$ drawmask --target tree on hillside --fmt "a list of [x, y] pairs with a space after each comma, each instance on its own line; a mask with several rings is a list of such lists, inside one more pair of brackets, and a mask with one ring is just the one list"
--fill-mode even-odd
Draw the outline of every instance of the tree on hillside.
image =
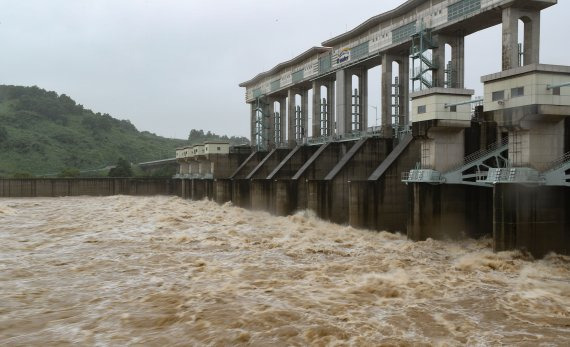
[[109, 171], [108, 176], [111, 177], [131, 177], [133, 176], [133, 172], [131, 166], [131, 165], [127, 160], [123, 158], [119, 158], [119, 159], [116, 166]]
[[190, 145], [199, 144], [208, 141], [228, 141], [232, 145], [236, 145], [249, 144], [249, 140], [244, 137], [239, 137], [233, 136], [229, 137], [226, 135], [221, 136], [210, 131], [206, 133], [202, 130], [192, 129], [189, 134], [188, 140]]
[[32, 174], [28, 172], [17, 172], [12, 175], [12, 178], [17, 179], [22, 179], [32, 178], [36, 177]]
[[7, 141], [8, 137], [8, 133], [5, 127], [1, 126], [0, 127], [0, 144], [6, 141]]

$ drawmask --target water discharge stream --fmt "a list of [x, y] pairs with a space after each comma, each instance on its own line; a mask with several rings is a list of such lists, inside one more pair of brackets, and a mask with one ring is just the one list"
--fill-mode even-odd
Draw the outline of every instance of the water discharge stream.
[[40, 199], [0, 199], [0, 345], [12, 346], [49, 345], [147, 346], [227, 345], [278, 346], [303, 345], [332, 346], [415, 345], [520, 345], [535, 346], [570, 345], [570, 258], [554, 255], [535, 261], [520, 252], [491, 253], [490, 240], [455, 242], [426, 241], [414, 243], [397, 234], [369, 232], [323, 222], [304, 212], [288, 217], [278, 217], [205, 201], [193, 202], [171, 197], [134, 197], [117, 196]]

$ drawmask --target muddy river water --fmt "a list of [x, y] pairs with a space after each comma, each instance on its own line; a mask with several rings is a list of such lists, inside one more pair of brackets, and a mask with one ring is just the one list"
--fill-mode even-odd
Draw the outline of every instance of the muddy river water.
[[521, 252], [492, 253], [490, 239], [460, 242], [428, 241], [413, 243], [401, 235], [364, 231], [320, 221], [306, 211], [285, 218], [205, 201], [194, 202], [172, 197], [137, 197], [116, 196], [37, 199], [0, 199], [0, 346], [86, 345], [107, 346], [143, 345], [148, 346], [228, 345], [273, 346], [309, 345], [322, 346], [431, 346], [476, 345], [570, 346], [570, 258], [552, 254], [539, 261]]

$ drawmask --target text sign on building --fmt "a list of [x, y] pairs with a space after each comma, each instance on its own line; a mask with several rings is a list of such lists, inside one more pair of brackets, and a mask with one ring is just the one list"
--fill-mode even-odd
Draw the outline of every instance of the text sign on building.
[[337, 59], [337, 63], [340, 64], [349, 61], [351, 57], [351, 50], [348, 48], [343, 48], [339, 54]]

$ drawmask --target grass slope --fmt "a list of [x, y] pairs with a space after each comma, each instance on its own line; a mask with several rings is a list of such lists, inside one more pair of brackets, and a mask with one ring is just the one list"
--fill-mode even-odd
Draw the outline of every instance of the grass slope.
[[39, 175], [59, 172], [65, 168], [74, 167], [82, 170], [114, 165], [120, 156], [134, 163], [174, 157], [175, 148], [187, 144], [188, 141], [164, 138], [145, 131], [140, 132], [127, 120], [118, 120], [107, 114], [95, 113], [78, 104], [66, 95], [44, 90], [37, 87], [26, 87], [0, 85], [0, 177], [23, 172]]

